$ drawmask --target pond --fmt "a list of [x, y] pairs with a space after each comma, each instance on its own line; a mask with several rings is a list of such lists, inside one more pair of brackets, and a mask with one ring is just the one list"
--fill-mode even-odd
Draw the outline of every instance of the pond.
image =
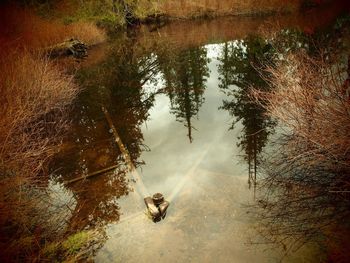
[[[66, 227], [70, 231], [98, 227], [104, 228], [107, 239], [94, 258], [97, 262], [279, 262], [285, 252], [279, 249], [267, 250], [268, 245], [250, 245], [256, 237], [255, 228], [260, 223], [253, 220], [245, 207], [254, 201], [256, 171], [259, 165], [259, 157], [274, 131], [275, 123], [264, 115], [263, 109], [249, 102], [248, 93], [251, 86], [263, 89], [268, 88], [252, 64], [273, 55], [272, 49], [264, 39], [276, 31], [297, 29], [310, 34], [331, 23], [338, 11], [329, 9], [296, 16], [224, 18], [206, 21], [176, 22], [166, 25], [143, 27], [131, 32], [120, 34], [103, 46], [94, 48], [78, 73], [78, 77], [84, 88], [74, 106], [71, 116], [73, 124], [51, 168], [54, 173], [51, 187], [62, 190], [62, 199], [71, 199], [71, 215]], [[160, 191], [170, 203], [166, 219], [154, 224], [147, 215], [143, 198]], [[321, 255], [316, 247], [308, 246], [284, 259], [287, 262], [319, 262]], [[87, 179], [68, 184], [63, 183], [112, 166], [113, 170]], [[107, 109], [117, 133], [113, 132], [102, 109]], [[300, 46], [306, 44], [300, 39]]]

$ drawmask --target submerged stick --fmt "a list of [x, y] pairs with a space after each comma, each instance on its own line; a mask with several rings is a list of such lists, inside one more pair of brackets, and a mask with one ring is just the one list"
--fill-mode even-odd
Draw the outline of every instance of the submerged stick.
[[67, 185], [73, 183], [74, 183], [78, 181], [92, 177], [109, 171], [117, 168], [120, 165], [115, 165], [111, 166], [107, 168], [101, 169], [103, 170], [96, 171], [92, 173], [85, 175], [82, 176], [68, 181], [67, 181], [63, 183]]
[[114, 137], [114, 139], [120, 150], [126, 163], [131, 174], [134, 180], [139, 182], [137, 185], [140, 191], [142, 196], [144, 196], [144, 197], [149, 195], [149, 193], [144, 184], [141, 177], [137, 171], [136, 168], [131, 160], [130, 154], [129, 153], [127, 149], [124, 145], [114, 125], [111, 117], [109, 113], [105, 107], [101, 107], [104, 114]]

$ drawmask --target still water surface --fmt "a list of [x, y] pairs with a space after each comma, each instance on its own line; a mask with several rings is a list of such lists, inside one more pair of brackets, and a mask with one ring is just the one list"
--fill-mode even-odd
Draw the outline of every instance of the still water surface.
[[[273, 18], [232, 18], [171, 24], [157, 28], [142, 28], [135, 32], [119, 36], [107, 45], [94, 49], [78, 75], [85, 89], [77, 100], [72, 116], [73, 126], [52, 168], [55, 172], [55, 181], [62, 182], [114, 165], [119, 165], [114, 171], [64, 186], [66, 194], [72, 199], [72, 215], [67, 225], [68, 229], [83, 229], [93, 227], [104, 227], [108, 238], [95, 257], [97, 262], [278, 262], [283, 254], [282, 250], [266, 250], [265, 246], [253, 246], [248, 243], [257, 236], [253, 229], [257, 224], [244, 207], [254, 201], [254, 173], [259, 164], [259, 157], [274, 129], [275, 123], [265, 117], [263, 109], [248, 102], [248, 91], [251, 86], [264, 90], [268, 88], [251, 64], [270, 57], [272, 50], [264, 38], [267, 28], [271, 31], [294, 28], [312, 33], [319, 26], [310, 14], [295, 17]], [[145, 195], [161, 192], [171, 202], [166, 219], [156, 224], [147, 217], [143, 200]], [[318, 252], [315, 248], [308, 247], [284, 259], [287, 262], [319, 262]], [[119, 148], [102, 111], [102, 106], [108, 110], [126, 152]], [[137, 170], [131, 173], [127, 170], [130, 165], [135, 166]], [[280, 25], [275, 28], [271, 27], [272, 22]], [[327, 13], [329, 21], [334, 18]], [[306, 44], [300, 40], [299, 46]]]

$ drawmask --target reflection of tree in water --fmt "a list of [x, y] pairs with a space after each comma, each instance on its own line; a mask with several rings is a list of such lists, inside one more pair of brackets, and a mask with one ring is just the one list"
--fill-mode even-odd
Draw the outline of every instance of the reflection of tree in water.
[[250, 37], [245, 40], [230, 42], [225, 43], [219, 61], [221, 62], [218, 68], [220, 75], [219, 79], [220, 81], [219, 88], [228, 95], [229, 99], [223, 101], [222, 109], [229, 111], [230, 115], [234, 117], [234, 121], [231, 127], [231, 130], [237, 122], [241, 121], [243, 126], [242, 136], [240, 136], [238, 145], [245, 151], [245, 158], [248, 162], [249, 174], [249, 187], [252, 181], [255, 183], [258, 160], [258, 156], [266, 144], [268, 136], [271, 132], [271, 127], [273, 126], [273, 122], [265, 116], [265, 112], [262, 107], [252, 102], [248, 95], [251, 87], [263, 90], [267, 90], [267, 84], [252, 65], [258, 66], [261, 62], [270, 59], [272, 54], [272, 47], [259, 38]]
[[203, 95], [205, 88], [206, 79], [209, 75], [209, 70], [207, 65], [210, 61], [207, 57], [206, 49], [202, 47], [198, 47], [180, 51], [171, 56], [168, 54], [165, 56], [160, 55], [159, 59], [166, 84], [166, 90], [171, 102], [171, 112], [175, 115], [177, 120], [183, 123], [188, 129], [188, 136], [191, 143], [193, 141], [192, 132], [193, 127], [192, 124], [192, 118], [197, 116], [200, 108], [204, 101]]
[[83, 70], [79, 74], [86, 88], [79, 98], [74, 114], [75, 121], [72, 137], [75, 141], [67, 142], [69, 153], [63, 151], [61, 159], [57, 158], [55, 167], [65, 167], [61, 171], [64, 179], [73, 174], [78, 177], [81, 173], [85, 174], [114, 165], [120, 165], [112, 174], [104, 174], [97, 177], [72, 184], [67, 186], [73, 193], [77, 202], [70, 224], [72, 229], [80, 229], [89, 226], [103, 225], [119, 219], [119, 208], [117, 200], [120, 196], [127, 194], [129, 190], [125, 176], [127, 169], [121, 153], [114, 141], [100, 106], [107, 108], [121, 139], [128, 150], [132, 162], [136, 167], [142, 150], [147, 149], [143, 142], [143, 137], [140, 126], [148, 117], [148, 111], [153, 104], [154, 96], [144, 93], [142, 86], [146, 81], [151, 81], [157, 69], [157, 63], [153, 55], [144, 55], [142, 50], [138, 50], [134, 44], [134, 39], [127, 39], [110, 52], [109, 57], [105, 62], [95, 67]]

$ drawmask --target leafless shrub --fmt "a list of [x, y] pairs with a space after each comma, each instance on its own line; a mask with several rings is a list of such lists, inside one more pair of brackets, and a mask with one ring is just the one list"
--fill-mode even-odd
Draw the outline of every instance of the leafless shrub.
[[[318, 163], [328, 160], [337, 160], [343, 165], [350, 166], [349, 146], [350, 140], [350, 107], [348, 91], [344, 84], [346, 76], [343, 70], [336, 66], [327, 64], [322, 58], [318, 59], [311, 58], [302, 52], [298, 54], [291, 54], [276, 67], [269, 66], [267, 69], [271, 77], [268, 81], [274, 88], [268, 93], [261, 93], [255, 92], [255, 96], [261, 101], [265, 101], [265, 103], [268, 114], [279, 120], [282, 125], [292, 131], [295, 139], [299, 140], [303, 145], [307, 146], [304, 151], [293, 158], [302, 158], [305, 156], [313, 156]], [[293, 144], [297, 142], [293, 140]]]
[[1, 64], [2, 75], [0, 77], [1, 88], [0, 111], [2, 117], [0, 127], [0, 142], [1, 140], [0, 153], [1, 159], [10, 167], [15, 164], [20, 160], [27, 160], [27, 162], [21, 164], [21, 169], [30, 170], [36, 174], [41, 167], [42, 163], [37, 163], [36, 159], [47, 159], [41, 157], [49, 155], [48, 146], [52, 145], [57, 141], [47, 135], [55, 134], [64, 127], [65, 123], [63, 118], [56, 118], [60, 115], [63, 117], [65, 106], [70, 104], [77, 92], [77, 88], [73, 82], [72, 77], [64, 74], [60, 69], [47, 59], [32, 55], [27, 52], [24, 53], [14, 53], [2, 59]]
[[253, 89], [253, 98], [267, 110], [268, 115], [278, 120], [280, 124], [280, 137], [275, 143], [268, 159], [263, 173], [264, 177], [261, 181], [263, 194], [259, 199], [256, 214], [263, 226], [259, 230], [265, 238], [263, 242], [270, 242], [283, 245], [287, 249], [297, 249], [306, 242], [321, 236], [334, 240], [338, 237], [330, 234], [335, 225], [342, 226], [344, 221], [349, 219], [350, 213], [350, 113], [349, 86], [349, 77], [347, 73], [345, 63], [330, 63], [321, 55], [312, 58], [304, 52], [300, 52], [287, 55], [273, 66], [266, 66], [268, 81], [272, 88], [270, 92], [261, 92]]
[[0, 256], [4, 254], [15, 254], [21, 248], [21, 253], [28, 254], [35, 250], [43, 225], [38, 224], [38, 220], [42, 215], [44, 206], [42, 200], [45, 193], [39, 189], [44, 189], [47, 185], [47, 174], [45, 177], [45, 165], [48, 159], [54, 152], [54, 146], [58, 144], [67, 124], [66, 117], [68, 106], [79, 91], [71, 76], [66, 75], [58, 66], [46, 58], [26, 52], [12, 52], [7, 54], [2, 54], [0, 64], [1, 73], [0, 78], [0, 112], [1, 116], [0, 124], [0, 221], [2, 236], [0, 240], [1, 251]]
[[0, 226], [1, 230], [0, 245], [0, 261], [5, 262], [29, 261], [35, 257], [46, 239], [50, 242], [50, 238], [57, 238], [57, 231], [61, 230], [70, 208], [75, 205], [71, 202], [71, 197], [65, 198], [65, 202], [57, 203], [57, 198], [51, 198], [55, 194], [62, 194], [60, 190], [50, 188], [46, 167], [67, 126], [67, 111], [79, 88], [73, 83], [73, 77], [64, 72], [65, 65], [61, 62], [60, 64], [34, 53], [50, 45], [57, 44], [69, 38], [78, 38], [89, 46], [103, 42], [106, 37], [105, 32], [92, 23], [81, 22], [69, 25], [64, 25], [58, 21], [39, 18], [32, 10], [13, 5], [2, 6], [0, 13], [0, 21], [2, 25], [0, 32], [0, 143]]

